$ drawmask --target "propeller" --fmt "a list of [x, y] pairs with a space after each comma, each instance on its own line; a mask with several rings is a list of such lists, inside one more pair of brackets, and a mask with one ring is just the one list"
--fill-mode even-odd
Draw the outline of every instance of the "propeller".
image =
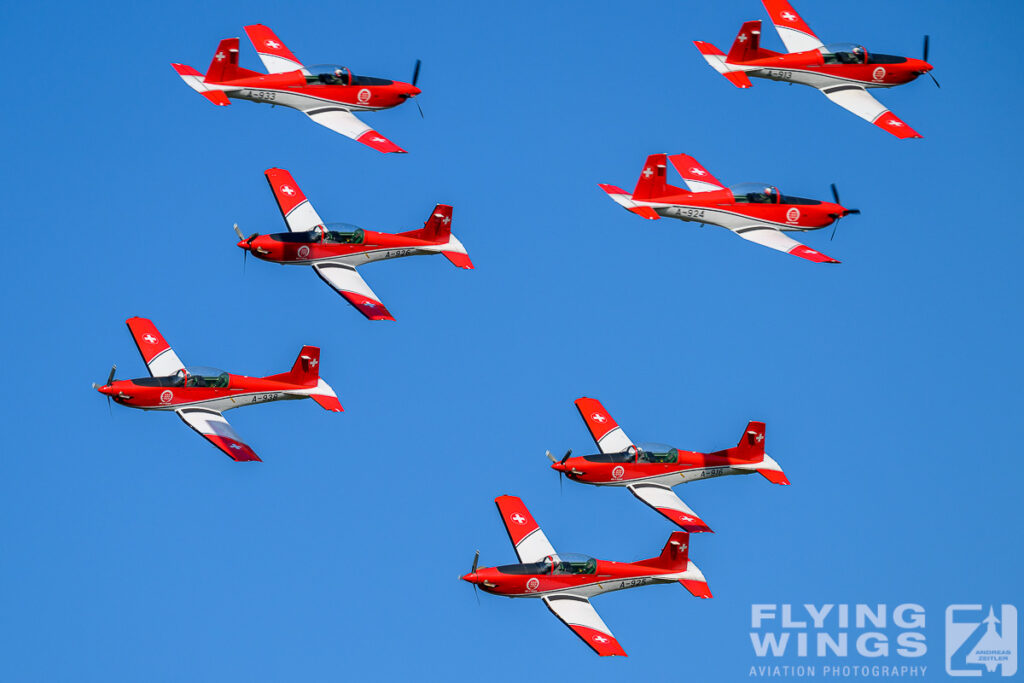
[[[244, 241], [251, 244], [252, 240], [260, 234], [256, 231], [247, 238], [244, 237], [236, 222], [233, 226], [234, 230], [240, 241]], [[243, 249], [243, 273], [245, 273], [247, 261], [248, 249]]]
[[[411, 82], [413, 86], [417, 85], [419, 75], [421, 66], [421, 60], [417, 58], [414, 68], [413, 76]], [[927, 35], [926, 37], [926, 52], [927, 50]]]
[[[839, 221], [841, 218], [847, 215], [856, 215], [862, 212], [858, 209], [846, 209], [844, 214], [830, 214], [835, 220], [833, 231], [830, 240], [834, 239], [837, 229]], [[831, 189], [835, 203], [841, 206], [841, 203], [836, 184], [832, 182]]]
[[[413, 75], [411, 81], [411, 85], [415, 87], [417, 86], [422, 61], [418, 58], [415, 63]], [[415, 100], [417, 107], [422, 118], [425, 118], [422, 108], [417, 100]], [[411, 98], [414, 96], [408, 95], [402, 95], [407, 99]]]
[[[561, 460], [556, 460], [550, 451], [546, 451], [546, 455], [552, 463], [564, 464], [571, 455], [573, 449], [569, 448]], [[559, 476], [560, 493], [562, 492], [563, 486], [563, 472], [560, 470], [558, 470]]]
[[[477, 570], [479, 557], [480, 555], [480, 551], [476, 550], [470, 574], [474, 574]], [[476, 583], [473, 583], [474, 591], [477, 603], [480, 604], [478, 587]]]
[[[115, 375], [117, 367], [116, 364], [113, 364], [107, 379], [103, 386], [110, 386], [114, 380]], [[109, 394], [107, 395], [108, 409], [112, 417], [111, 398]], [[94, 381], [91, 386], [95, 389], [99, 389], [101, 385], [97, 385]]]
[[[928, 61], [929, 53], [930, 36], [926, 34], [924, 37], [923, 51], [923, 55], [922, 59], [926, 62]], [[931, 71], [927, 71], [928, 74], [936, 85], [937, 87], [941, 88], [941, 86]]]

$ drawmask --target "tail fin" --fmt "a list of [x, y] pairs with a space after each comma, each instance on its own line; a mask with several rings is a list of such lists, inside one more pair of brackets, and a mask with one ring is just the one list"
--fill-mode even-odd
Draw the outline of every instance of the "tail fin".
[[633, 194], [633, 199], [640, 200], [647, 200], [665, 195], [668, 186], [666, 181], [667, 167], [667, 154], [656, 154], [649, 156], [642, 171]]
[[753, 85], [742, 69], [733, 69], [726, 61], [726, 55], [713, 45], [703, 41], [695, 41], [696, 46], [710, 66], [739, 88], [748, 88]]
[[412, 237], [441, 244], [442, 248], [441, 252], [454, 266], [465, 269], [474, 269], [473, 264], [464, 246], [451, 232], [453, 209], [451, 205], [437, 204], [422, 229], [405, 233]]
[[453, 207], [448, 205], [438, 204], [435, 208], [419, 233], [419, 238], [430, 241], [447, 242], [451, 234], [451, 227]]
[[678, 531], [672, 533], [666, 543], [660, 555], [657, 559], [658, 565], [667, 568], [678, 568], [680, 571], [685, 570], [689, 562], [688, 552], [689, 546], [689, 532]]
[[239, 56], [239, 38], [234, 38], [221, 40], [205, 76], [207, 82], [219, 83], [240, 77], [238, 64]]
[[266, 377], [268, 379], [292, 383], [309, 387], [318, 385], [319, 376], [320, 348], [313, 346], [303, 346], [298, 355], [290, 371]]
[[747, 462], [735, 463], [731, 466], [735, 469], [756, 471], [773, 483], [788, 486], [790, 482], [776, 461], [765, 453], [765, 439], [766, 425], [762, 422], [751, 421], [736, 447], [729, 450], [737, 457]]
[[319, 347], [311, 346], [303, 346], [290, 371], [265, 378], [290, 383], [306, 387], [294, 393], [308, 396], [326, 410], [340, 413], [343, 409], [334, 391], [319, 375], [320, 351]]
[[748, 425], [736, 448], [737, 456], [752, 462], [758, 462], [764, 459], [765, 453], [764, 443], [766, 427], [765, 423], [761, 422], [751, 421]]
[[759, 41], [761, 32], [761, 20], [744, 22], [727, 56], [727, 61], [735, 63], [747, 61], [758, 58], [760, 51]]

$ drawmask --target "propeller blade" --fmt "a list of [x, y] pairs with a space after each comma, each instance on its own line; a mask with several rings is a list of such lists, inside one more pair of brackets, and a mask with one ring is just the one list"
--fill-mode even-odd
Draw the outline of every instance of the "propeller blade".
[[838, 193], [837, 188], [835, 183], [831, 183], [831, 190], [836, 204], [841, 204]]
[[857, 215], [861, 214], [861, 210], [857, 209], [847, 209], [846, 211], [847, 215]]
[[473, 586], [476, 599], [478, 606], [480, 605], [479, 590], [477, 584], [474, 583]]
[[570, 448], [566, 453], [560, 462], [564, 464], [571, 455], [572, 453], [572, 449]]
[[105, 386], [109, 386], [112, 382], [114, 380], [115, 374], [117, 367], [115, 363], [111, 369]]
[[416, 87], [417, 84], [421, 66], [421, 60], [417, 58], [415, 65], [412, 79], [411, 84]]
[[421, 116], [421, 118], [425, 118], [421, 105], [419, 103], [418, 99], [414, 99], [418, 109]]
[[253, 239], [255, 239], [260, 234], [258, 232], [254, 232], [247, 238], [245, 238], [247, 242], [251, 243]]
[[936, 85], [937, 87], [941, 88], [941, 86], [930, 70], [928, 74]]
[[244, 239], [242, 232], [241, 232], [237, 223], [233, 224], [233, 228], [237, 235], [240, 241]]
[[109, 414], [112, 418], [112, 414], [111, 399], [110, 395], [107, 395], [108, 411]]
[[556, 463], [557, 461], [551, 453], [549, 449], [546, 453], [547, 458], [553, 463]]
[[478, 549], [475, 554], [474, 559], [472, 565], [471, 573], [475, 573], [477, 569], [480, 552]]
[[923, 61], [928, 62], [929, 50], [930, 36], [926, 34], [924, 37], [923, 54]]
[[839, 221], [838, 219], [834, 222], [834, 226], [833, 231], [830, 238], [830, 241], [834, 240], [835, 234], [836, 236], [836, 232], [838, 225]]

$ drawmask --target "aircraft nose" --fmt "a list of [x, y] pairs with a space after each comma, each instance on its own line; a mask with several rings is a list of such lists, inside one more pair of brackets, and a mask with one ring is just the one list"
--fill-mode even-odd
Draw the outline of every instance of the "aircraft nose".
[[249, 249], [249, 245], [247, 241], [245, 240], [240, 240], [237, 244], [238, 247], [244, 249], [248, 250]]
[[100, 393], [108, 396], [113, 395], [117, 393], [115, 389], [114, 389], [112, 385], [106, 385], [102, 386], [95, 386], [96, 390]]
[[477, 584], [481, 583], [482, 579], [478, 576], [476, 572], [472, 572], [461, 576], [460, 579], [473, 584]]
[[563, 472], [567, 471], [567, 466], [563, 463], [559, 462], [555, 462], [551, 464], [551, 468], [557, 471]]

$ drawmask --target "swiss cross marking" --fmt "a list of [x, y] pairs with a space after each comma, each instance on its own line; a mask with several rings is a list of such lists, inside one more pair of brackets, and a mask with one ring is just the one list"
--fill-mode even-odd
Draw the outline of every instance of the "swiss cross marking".
[[703, 170], [698, 168], [691, 168], [690, 171], [692, 173], [699, 176], [703, 176], [706, 175], [706, 171]]
[[607, 421], [607, 418], [603, 414], [594, 412], [591, 417], [594, 421], [599, 423], [603, 423]]
[[310, 366], [312, 367], [316, 367], [318, 364], [318, 359], [315, 358], [310, 361]]
[[782, 18], [788, 21], [793, 21], [797, 19], [796, 15], [787, 11], [781, 14]]
[[387, 142], [387, 140], [386, 139], [379, 136], [370, 139], [374, 142]]
[[509, 518], [517, 524], [522, 525], [526, 523], [526, 518], [518, 512], [514, 514]]
[[895, 119], [890, 119], [892, 120], [887, 121], [887, 125], [899, 127], [904, 125], [902, 122]]
[[265, 43], [266, 46], [272, 49], [276, 49], [282, 46], [278, 42], [271, 40], [267, 40]]
[[233, 443], [229, 445], [230, 448], [236, 450], [241, 450], [241, 446], [235, 443]]
[[605, 637], [600, 635], [598, 635], [593, 638], [594, 642], [604, 643], [608, 642], [608, 638]]
[[763, 442], [765, 437], [763, 433], [759, 433], [755, 438], [755, 440], [759, 443]]
[[748, 39], [746, 34], [741, 34], [737, 39], [737, 41], [741, 42], [741, 43], [746, 41]]
[[291, 196], [295, 195], [296, 190], [287, 185], [280, 187], [280, 191], [286, 195]]
[[151, 334], [147, 333], [143, 338], [147, 343], [154, 344], [159, 340]]
[[642, 174], [645, 178], [649, 178], [654, 173], [652, 169], [650, 167], [646, 167], [648, 168], [645, 168]]
[[223, 61], [226, 57], [224, 53], [223, 52], [219, 52], [215, 55], [215, 59], [219, 62]]

